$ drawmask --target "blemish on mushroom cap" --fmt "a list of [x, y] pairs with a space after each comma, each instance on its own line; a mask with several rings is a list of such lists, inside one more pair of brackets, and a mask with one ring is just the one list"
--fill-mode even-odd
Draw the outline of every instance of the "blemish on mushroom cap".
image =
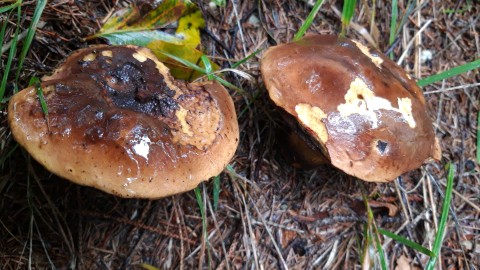
[[[45, 96], [49, 111], [49, 127], [39, 106], [34, 87], [25, 89], [11, 99], [9, 107], [9, 122], [15, 139], [30, 152], [32, 156], [48, 169], [58, 175], [83, 185], [92, 186], [117, 195], [129, 197], [158, 198], [192, 189], [200, 182], [220, 173], [232, 157], [238, 143], [238, 128], [233, 103], [225, 89], [220, 85], [212, 82], [189, 84], [173, 80], [168, 73], [168, 69], [147, 50], [132, 46], [109, 47], [105, 46], [80, 50], [68, 58], [60, 69], [42, 83], [43, 90], [50, 93]], [[82, 59], [88, 54], [96, 54], [95, 60], [86, 62]], [[136, 53], [146, 57], [142, 63], [132, 55]], [[180, 185], [172, 185], [173, 181], [189, 178]]]
[[313, 107], [308, 104], [298, 104], [295, 106], [295, 110], [300, 121], [304, 126], [312, 130], [314, 135], [322, 142], [325, 143], [328, 139], [328, 134], [324, 123], [321, 121], [328, 116], [318, 107]]
[[[318, 144], [327, 150], [326, 155], [330, 157], [332, 164], [346, 172], [368, 181], [388, 181], [407, 171], [418, 167], [434, 153], [434, 135], [431, 121], [426, 111], [423, 94], [414, 81], [409, 78], [401, 68], [381, 53], [359, 46], [355, 42], [335, 36], [308, 35], [299, 41], [272, 47], [263, 54], [261, 65], [262, 75], [272, 101], [286, 112], [297, 118], [307, 132], [312, 132], [311, 122], [302, 119], [298, 111], [298, 104], [305, 104], [313, 108], [318, 108], [322, 113], [316, 116], [310, 115], [309, 119], [321, 119], [326, 131], [328, 140], [318, 140]], [[319, 135], [310, 133], [314, 138]]]
[[90, 53], [90, 54], [85, 55], [82, 60], [86, 62], [95, 60], [96, 56], [94, 53]]
[[397, 98], [398, 108], [393, 107], [389, 100], [375, 96], [374, 92], [364, 83], [362, 79], [356, 78], [351, 84], [345, 95], [345, 103], [338, 105], [337, 109], [343, 118], [352, 114], [360, 114], [371, 120], [372, 128], [378, 127], [378, 120], [379, 122], [377, 111], [384, 110], [400, 113], [404, 121], [407, 122], [410, 128], [415, 128], [416, 125], [415, 120], [412, 115], [411, 99], [408, 97], [401, 97]]
[[380, 69], [382, 68], [381, 65], [383, 63], [383, 59], [377, 55], [373, 55], [370, 51], [369, 48], [359, 42], [355, 40], [352, 40], [357, 46], [361, 51], [363, 53], [370, 58], [373, 63]]
[[112, 57], [113, 56], [112, 51], [108, 50], [104, 50], [101, 52], [102, 56], [108, 57]]

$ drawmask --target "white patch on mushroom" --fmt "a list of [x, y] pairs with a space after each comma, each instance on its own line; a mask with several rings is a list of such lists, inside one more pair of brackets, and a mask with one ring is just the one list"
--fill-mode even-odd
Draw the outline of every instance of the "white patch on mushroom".
[[146, 61], [147, 59], [148, 58], [144, 55], [140, 53], [136, 52], [131, 55], [137, 60], [140, 62], [142, 62], [142, 63]]
[[318, 74], [314, 73], [313, 73], [307, 78], [306, 83], [307, 84], [309, 89], [312, 93], [316, 93], [320, 88], [321, 83], [318, 83], [318, 81], [320, 77]]
[[101, 52], [102, 56], [108, 57], [112, 57], [113, 55], [112, 51], [110, 50], [105, 50]]
[[339, 105], [337, 109], [342, 117], [346, 117], [353, 114], [359, 114], [365, 116], [371, 120], [373, 129], [378, 127], [378, 117], [376, 111], [383, 109], [392, 111], [399, 112], [411, 128], [415, 128], [416, 124], [412, 114], [412, 106], [411, 99], [406, 97], [404, 98], [398, 98], [398, 102], [399, 108], [394, 108], [389, 100], [375, 96], [374, 92], [368, 88], [364, 81], [357, 77], [350, 85], [350, 88], [345, 95], [345, 103]]
[[94, 53], [90, 53], [90, 54], [85, 55], [82, 60], [87, 62], [95, 60], [96, 57]]
[[131, 195], [135, 195], [136, 193], [135, 191], [127, 187], [131, 184], [136, 180], [138, 179], [136, 178], [126, 178], [127, 182], [123, 184], [125, 191]]
[[407, 122], [411, 128], [414, 128], [416, 125], [416, 123], [412, 114], [412, 103], [410, 98], [398, 98], [398, 106], [399, 106], [398, 110], [402, 115], [403, 117]]
[[381, 69], [381, 64], [383, 63], [383, 59], [381, 57], [372, 55], [370, 52], [369, 48], [365, 46], [359, 42], [354, 40], [352, 40], [356, 45], [362, 52], [364, 54], [369, 57], [374, 64], [379, 68]]
[[303, 103], [295, 105], [295, 110], [297, 114], [299, 119], [304, 125], [312, 130], [324, 144], [328, 139], [328, 134], [325, 125], [322, 120], [328, 116], [320, 108]]
[[142, 136], [134, 146], [133, 144], [133, 149], [134, 153], [143, 157], [147, 160], [148, 160], [148, 156], [150, 148], [150, 145], [151, 141], [147, 135], [143, 135], [143, 138]]
[[175, 112], [175, 113], [181, 125], [182, 132], [188, 135], [189, 136], [193, 136], [193, 132], [190, 129], [190, 125], [186, 122], [186, 118], [188, 111], [182, 107]]

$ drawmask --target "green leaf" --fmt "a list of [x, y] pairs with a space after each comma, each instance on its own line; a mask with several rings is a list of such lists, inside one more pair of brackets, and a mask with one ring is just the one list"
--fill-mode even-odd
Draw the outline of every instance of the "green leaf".
[[131, 35], [137, 35], [141, 36], [142, 31], [153, 31], [165, 27], [170, 24], [175, 22], [188, 11], [195, 7], [190, 1], [176, 0], [166, 0], [160, 2], [157, 6], [146, 12], [147, 13], [142, 12], [143, 7], [138, 7], [135, 3], [126, 8], [120, 10], [110, 17], [100, 30], [99, 32], [94, 35], [86, 38], [89, 39], [103, 37], [107, 38], [114, 44], [110, 39], [114, 36], [118, 40], [117, 34], [123, 35], [126, 33], [131, 33]]
[[109, 40], [110, 44], [116, 45], [120, 45], [133, 44], [140, 46], [146, 46], [154, 40], [161, 40], [168, 43], [181, 45], [182, 40], [170, 34], [161, 31], [153, 30], [144, 30], [140, 31], [117, 31], [114, 33], [107, 33], [101, 36]]
[[205, 22], [199, 9], [195, 12], [191, 13], [184, 16], [179, 19], [179, 24], [176, 31], [176, 36], [181, 37], [183, 41], [182, 44], [187, 45], [193, 48], [197, 47], [201, 42], [199, 29], [205, 28]]
[[480, 66], [480, 59], [478, 59], [474, 61], [460, 66], [455, 67], [443, 72], [439, 73], [418, 81], [417, 84], [421, 87], [431, 84], [437, 81], [443, 80], [460, 74], [466, 72], [470, 70], [479, 68]]
[[[142, 13], [141, 8], [133, 4], [129, 7], [119, 11], [109, 19], [98, 33], [86, 39], [102, 37], [107, 39], [111, 44], [118, 45], [130, 44], [147, 47], [163, 62], [168, 66], [173, 77], [185, 80], [193, 80], [205, 74], [194, 70], [190, 67], [168, 57], [164, 53], [172, 55], [198, 65], [202, 63], [201, 56], [205, 54], [198, 49], [201, 41], [200, 36], [200, 28], [205, 28], [205, 22], [199, 9], [189, 1], [183, 0], [168, 0], [160, 2], [160, 4], [144, 14]], [[175, 34], [168, 33], [160, 30], [160, 29], [168, 26], [175, 22], [179, 22]], [[211, 65], [213, 71], [218, 70], [218, 66], [214, 64]]]

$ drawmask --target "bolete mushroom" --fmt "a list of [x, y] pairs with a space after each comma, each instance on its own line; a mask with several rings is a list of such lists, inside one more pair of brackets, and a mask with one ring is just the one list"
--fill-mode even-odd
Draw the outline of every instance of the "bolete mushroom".
[[122, 197], [159, 198], [193, 189], [201, 182], [220, 173], [235, 153], [238, 142], [239, 132], [233, 102], [227, 91], [217, 82], [189, 83], [172, 79], [168, 69], [148, 49], [134, 46], [97, 46], [76, 51], [50, 76], [41, 83], [41, 90], [47, 106], [48, 114], [43, 113], [36, 87], [30, 87], [14, 95], [9, 102], [8, 117], [13, 137], [22, 146], [40, 163], [55, 174], [79, 184], [90, 186]]
[[[268, 49], [263, 56], [261, 64], [262, 76], [269, 93], [270, 99], [281, 109], [289, 124], [298, 132], [290, 137], [296, 148], [305, 148], [304, 144], [312, 149], [304, 159], [310, 160], [311, 165], [317, 165], [326, 159], [334, 166], [349, 174], [367, 181], [380, 182], [389, 181], [410, 170], [417, 168], [430, 157], [439, 159], [440, 151], [439, 146], [435, 139], [431, 120], [427, 113], [423, 94], [415, 82], [396, 64], [378, 51], [370, 49], [356, 41], [331, 35], [309, 35], [293, 43], [279, 45]], [[301, 143], [298, 138], [302, 138], [305, 142]]]

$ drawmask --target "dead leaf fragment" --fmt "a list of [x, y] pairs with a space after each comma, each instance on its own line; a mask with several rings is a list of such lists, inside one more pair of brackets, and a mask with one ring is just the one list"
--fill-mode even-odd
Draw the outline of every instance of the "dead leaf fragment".
[[388, 214], [391, 218], [392, 217], [396, 215], [398, 211], [398, 207], [393, 204], [385, 202], [372, 201], [372, 200], [368, 202], [371, 208], [387, 208], [388, 210]]
[[396, 261], [397, 267], [396, 265], [395, 270], [410, 270], [413, 268], [411, 268], [409, 259], [404, 255], [401, 255]]

